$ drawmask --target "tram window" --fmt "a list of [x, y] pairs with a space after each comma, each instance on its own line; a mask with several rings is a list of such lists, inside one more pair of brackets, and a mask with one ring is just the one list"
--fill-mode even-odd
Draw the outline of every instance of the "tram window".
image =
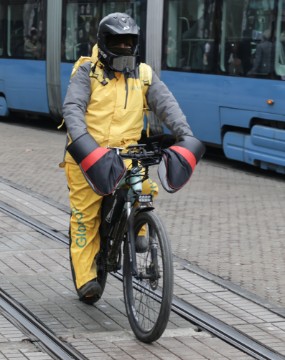
[[191, 71], [203, 71], [208, 72], [213, 70], [213, 58], [215, 42], [214, 41], [214, 24], [215, 0], [196, 0], [192, 1], [182, 0], [168, 0], [168, 26], [167, 35], [166, 66], [169, 68], [178, 68]]
[[123, 1], [125, 0], [117, 1], [113, 1], [107, 0], [103, 2], [103, 14], [101, 15], [105, 16], [110, 13], [117, 12], [121, 12], [126, 13], [137, 20], [139, 26], [140, 20], [140, 15], [141, 5], [142, 1], [136, 1], [138, 2], [130, 1]]
[[276, 47], [275, 68], [277, 75], [281, 76], [281, 80], [285, 80], [285, 0], [283, 0], [281, 5], [281, 2], [279, 3], [278, 12], [277, 32], [276, 37]]
[[4, 9], [3, 5], [0, 4], [0, 56], [3, 56], [4, 50], [4, 43], [3, 38], [4, 40]]
[[96, 37], [98, 25], [100, 20], [100, 6], [97, 4], [84, 1], [80, 1], [68, 0], [63, 14], [63, 26], [62, 31], [63, 47], [62, 56], [63, 60], [71, 61], [73, 62], [81, 56], [90, 56], [92, 48], [97, 41]]
[[129, 0], [128, 1], [124, 0], [117, 1], [105, 0], [103, 3], [103, 8], [102, 17], [110, 13], [117, 12], [121, 12], [126, 13], [136, 20], [136, 22], [140, 28], [140, 55], [141, 61], [145, 61], [145, 43], [146, 35], [145, 37], [146, 31], [146, 6], [147, 0], [141, 0], [137, 1]]
[[275, 43], [276, 27], [276, 17], [274, 9], [274, 0], [263, 1], [243, 0], [225, 0], [223, 7], [223, 15], [221, 27], [221, 41], [220, 64], [221, 70], [229, 75], [244, 76], [249, 76], [267, 78], [272, 78], [274, 71]]
[[141, 23], [146, 24], [142, 20], [143, 14], [143, 8], [142, 4], [145, 1], [110, 1], [106, 0], [102, 2], [87, 2], [84, 0], [67, 0], [65, 8], [63, 12], [63, 20], [62, 37], [63, 41], [62, 58], [65, 61], [76, 61], [81, 56], [90, 56], [92, 52], [93, 47], [97, 41], [97, 32], [99, 23], [102, 17], [113, 12], [126, 12], [135, 19], [140, 27]]
[[44, 0], [33, 1], [31, 0], [24, 3], [21, 1], [13, 1], [7, 8], [7, 55], [10, 57], [20, 58], [43, 59], [45, 56], [45, 39], [44, 35], [45, 33]]

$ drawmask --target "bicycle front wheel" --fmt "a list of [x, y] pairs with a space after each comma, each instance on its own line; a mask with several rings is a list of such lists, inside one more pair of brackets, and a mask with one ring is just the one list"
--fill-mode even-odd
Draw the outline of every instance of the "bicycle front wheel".
[[171, 310], [172, 297], [173, 293], [173, 267], [171, 247], [164, 226], [158, 216], [152, 211], [142, 212], [137, 214], [134, 219], [135, 237], [144, 235], [145, 241], [145, 247], [140, 249], [136, 254], [137, 267], [138, 273], [133, 276], [130, 261], [130, 256], [128, 246], [125, 246], [124, 263], [123, 271], [124, 279], [124, 296], [127, 314], [130, 325], [136, 337], [141, 341], [146, 343], [150, 343], [158, 339], [162, 334], [166, 328]]

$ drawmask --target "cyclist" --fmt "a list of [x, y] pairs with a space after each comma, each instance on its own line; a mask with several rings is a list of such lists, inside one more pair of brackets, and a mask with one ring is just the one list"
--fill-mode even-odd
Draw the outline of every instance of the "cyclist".
[[[131, 144], [137, 143], [140, 139], [144, 123], [143, 119], [144, 99], [143, 85], [140, 75], [142, 71], [149, 74], [149, 79], [145, 96], [149, 108], [171, 131], [180, 141], [193, 135], [184, 115], [174, 97], [165, 85], [148, 65], [139, 63], [139, 28], [135, 22], [129, 15], [122, 13], [112, 13], [102, 19], [99, 25], [97, 34], [98, 42], [93, 49], [91, 60], [81, 65], [71, 79], [63, 106], [63, 114], [67, 129], [69, 142], [65, 156], [65, 169], [68, 185], [71, 211], [70, 230], [70, 255], [72, 272], [77, 292], [81, 301], [91, 304], [101, 292], [100, 284], [96, 281], [97, 274], [94, 260], [100, 249], [99, 227], [100, 223], [100, 209], [102, 200], [103, 190], [110, 182], [117, 183], [124, 172], [124, 163], [114, 151], [107, 151], [107, 147], [125, 147]], [[154, 182], [143, 183], [143, 192], [157, 194], [158, 188]], [[145, 245], [143, 235], [138, 238], [137, 251], [144, 251]]]

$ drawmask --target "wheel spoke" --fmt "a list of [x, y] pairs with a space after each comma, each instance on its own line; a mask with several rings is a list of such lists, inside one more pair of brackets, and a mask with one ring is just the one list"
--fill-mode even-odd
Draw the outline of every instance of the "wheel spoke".
[[151, 212], [140, 213], [135, 220], [135, 234], [141, 233], [142, 228], [145, 235], [148, 241], [148, 245], [145, 251], [136, 254], [138, 275], [135, 279], [131, 274], [128, 258], [128, 253], [125, 254], [124, 265], [124, 289], [125, 301], [130, 323], [134, 332], [139, 339], [146, 342], [150, 342], [156, 340], [163, 332], [167, 324], [171, 306], [173, 279], [173, 273], [171, 252], [169, 242], [164, 229], [159, 219]]

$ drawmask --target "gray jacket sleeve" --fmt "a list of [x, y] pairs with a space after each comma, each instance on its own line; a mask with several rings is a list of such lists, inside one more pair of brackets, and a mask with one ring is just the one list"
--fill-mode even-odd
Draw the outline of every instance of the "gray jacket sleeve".
[[153, 71], [152, 83], [150, 85], [146, 95], [147, 102], [150, 109], [157, 116], [159, 120], [163, 122], [168, 129], [176, 136], [186, 135], [192, 136], [193, 134], [190, 127], [187, 122], [186, 118], [173, 95], [167, 87], [158, 77]]
[[89, 78], [90, 68], [90, 62], [84, 64], [79, 67], [76, 73], [71, 79], [68, 87], [66, 96], [63, 105], [63, 115], [67, 130], [73, 141], [82, 135], [87, 132], [85, 120], [85, 114], [87, 106], [88, 105], [91, 93], [90, 76]]

